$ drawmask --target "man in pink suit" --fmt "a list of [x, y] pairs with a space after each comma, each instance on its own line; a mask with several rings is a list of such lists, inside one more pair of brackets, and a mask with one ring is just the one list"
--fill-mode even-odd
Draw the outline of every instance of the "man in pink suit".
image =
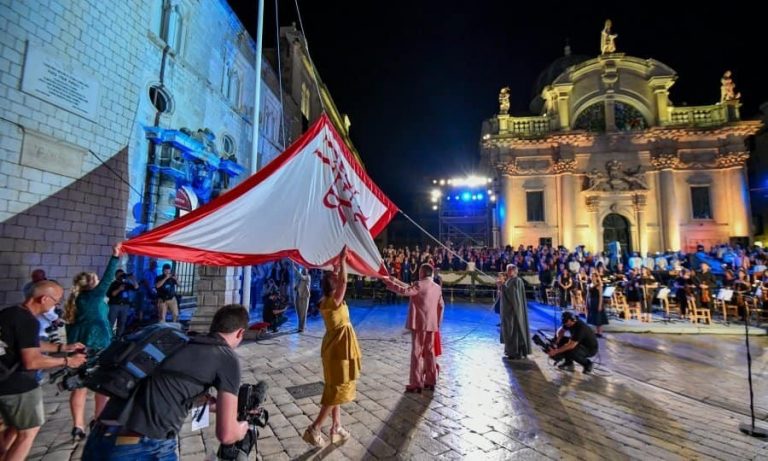
[[443, 315], [444, 305], [441, 287], [433, 281], [433, 267], [428, 264], [422, 264], [419, 270], [419, 281], [409, 286], [391, 277], [385, 280], [388, 289], [403, 296], [410, 297], [408, 316], [406, 322], [406, 328], [411, 330], [412, 336], [410, 375], [409, 384], [406, 388], [406, 392], [413, 392], [420, 393], [424, 388], [434, 390], [437, 377], [437, 367], [435, 357], [435, 335], [439, 330]]

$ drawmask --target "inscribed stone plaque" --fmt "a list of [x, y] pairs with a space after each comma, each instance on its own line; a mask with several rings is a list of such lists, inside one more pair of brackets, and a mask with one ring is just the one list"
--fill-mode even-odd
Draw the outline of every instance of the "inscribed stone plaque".
[[84, 69], [70, 63], [34, 44], [28, 43], [22, 82], [22, 91], [40, 98], [59, 107], [94, 121], [98, 114], [98, 107], [100, 86], [98, 81]]
[[79, 178], [82, 174], [84, 158], [87, 153], [85, 149], [67, 142], [33, 131], [25, 129], [20, 164], [72, 178]]

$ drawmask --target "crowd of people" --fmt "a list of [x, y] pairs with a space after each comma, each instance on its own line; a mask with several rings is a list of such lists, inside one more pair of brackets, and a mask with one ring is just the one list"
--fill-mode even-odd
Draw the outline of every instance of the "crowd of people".
[[[546, 352], [563, 370], [572, 370], [574, 362], [581, 364], [585, 373], [591, 373], [602, 326], [608, 322], [603, 304], [604, 286], [610, 284], [625, 292], [631, 303], [648, 303], [646, 287], [671, 285], [678, 296], [695, 297], [702, 306], [710, 306], [715, 286], [731, 287], [738, 297], [763, 289], [766, 255], [760, 248], [744, 249], [721, 245], [707, 253], [701, 246], [695, 253], [618, 257], [601, 253], [590, 255], [582, 246], [572, 250], [522, 246], [515, 249], [460, 248], [386, 249], [382, 250], [391, 275], [381, 281], [390, 292], [409, 299], [406, 327], [411, 333], [410, 372], [405, 392], [418, 393], [436, 389], [440, 370], [436, 358], [442, 353], [440, 332], [445, 304], [437, 271], [441, 269], [494, 271], [504, 266], [497, 283], [500, 319], [499, 330], [506, 360], [522, 360], [532, 353], [524, 272], [536, 272], [543, 286], [559, 291], [561, 304], [567, 308], [575, 296], [584, 296], [589, 302], [586, 323], [569, 311], [563, 312], [562, 325]], [[100, 352], [128, 329], [128, 311], [138, 296], [153, 303], [160, 321], [179, 319], [175, 277], [167, 263], [158, 274], [153, 263], [139, 280], [118, 267], [121, 247], [117, 244], [101, 277], [91, 271], [78, 274], [74, 279], [61, 316], [66, 325], [66, 344], [51, 336], [58, 321], [55, 310], [64, 300], [64, 288], [39, 269], [32, 273], [21, 303], [0, 309], [0, 414], [6, 428], [0, 439], [0, 459], [24, 459], [45, 419], [39, 371], [61, 367], [80, 368], [86, 361], [86, 355]], [[237, 418], [237, 397], [240, 378], [239, 363], [232, 350], [239, 345], [250, 322], [247, 308], [233, 304], [220, 309], [214, 317], [209, 334], [217, 347], [191, 347], [163, 362], [162, 373], [150, 375], [129, 399], [112, 399], [95, 392], [94, 414], [86, 424], [85, 407], [88, 389], [82, 388], [71, 391], [72, 437], [75, 442], [88, 437], [82, 459], [101, 459], [150, 455], [175, 459], [177, 434], [193, 402], [208, 399], [218, 414], [216, 436], [225, 445], [245, 438], [249, 426]], [[316, 308], [326, 327], [321, 349], [325, 385], [319, 414], [302, 435], [307, 443], [320, 447], [328, 443], [320, 428], [330, 415], [330, 442], [344, 442], [351, 434], [342, 426], [340, 405], [354, 400], [361, 371], [362, 355], [345, 300], [348, 282], [346, 267], [347, 251], [344, 247], [334, 269], [315, 278], [322, 292]], [[290, 298], [296, 307], [300, 331], [304, 329], [312, 295], [312, 275], [291, 263], [278, 263], [266, 281], [265, 312], [277, 326]], [[711, 261], [722, 261], [723, 277], [715, 277], [710, 268]], [[210, 387], [218, 389], [215, 402], [205, 395]]]

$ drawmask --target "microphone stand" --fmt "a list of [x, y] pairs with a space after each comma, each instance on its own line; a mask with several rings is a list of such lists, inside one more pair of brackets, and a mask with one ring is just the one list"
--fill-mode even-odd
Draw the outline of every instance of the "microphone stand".
[[751, 423], [741, 423], [739, 426], [739, 430], [743, 433], [750, 436], [758, 438], [768, 438], [768, 430], [764, 427], [756, 426], [755, 419], [753, 386], [752, 379], [751, 354], [749, 344], [749, 315], [748, 308], [745, 307], [745, 341], [747, 356], [748, 379], [750, 400]]

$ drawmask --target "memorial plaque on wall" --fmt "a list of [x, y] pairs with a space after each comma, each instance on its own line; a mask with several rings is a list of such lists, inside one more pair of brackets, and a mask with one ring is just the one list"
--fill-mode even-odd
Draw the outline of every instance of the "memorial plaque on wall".
[[100, 88], [99, 82], [87, 70], [32, 43], [28, 43], [22, 82], [22, 91], [40, 98], [61, 108], [92, 120], [96, 120], [98, 113], [99, 94]]
[[20, 164], [72, 178], [82, 177], [84, 161], [88, 151], [80, 147], [56, 138], [31, 130], [25, 130], [24, 134]]

